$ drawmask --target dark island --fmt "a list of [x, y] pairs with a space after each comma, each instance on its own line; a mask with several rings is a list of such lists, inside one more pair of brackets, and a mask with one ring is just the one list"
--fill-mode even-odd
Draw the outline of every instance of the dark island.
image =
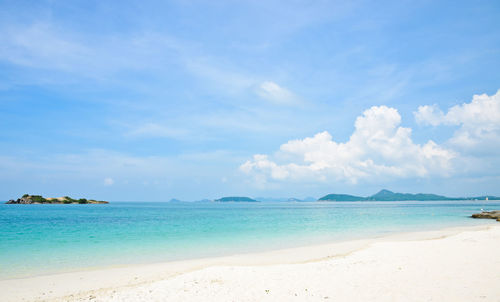
[[317, 200], [320, 201], [439, 201], [448, 200], [452, 201], [467, 200], [500, 200], [500, 197], [492, 196], [463, 197], [454, 198], [433, 194], [428, 194], [420, 193], [416, 194], [404, 193], [396, 193], [385, 189], [373, 195], [366, 197], [357, 196], [344, 194], [329, 194]]
[[218, 199], [214, 200], [214, 202], [258, 202], [258, 201], [248, 197], [225, 197]]
[[32, 195], [26, 194], [16, 200], [10, 200], [5, 204], [107, 204], [110, 202], [104, 201], [100, 201], [89, 199], [82, 198], [80, 199], [74, 199], [68, 196], [61, 197], [55, 198], [45, 198], [39, 195]]

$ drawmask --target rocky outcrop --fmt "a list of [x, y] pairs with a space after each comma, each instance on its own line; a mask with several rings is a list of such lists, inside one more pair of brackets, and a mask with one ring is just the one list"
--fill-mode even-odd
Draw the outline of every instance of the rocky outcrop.
[[16, 200], [12, 199], [5, 203], [10, 204], [106, 204], [109, 202], [105, 201], [89, 200], [83, 198], [79, 199], [74, 199], [68, 196], [56, 198], [45, 198], [39, 195], [32, 195], [26, 194]]
[[30, 204], [34, 203], [33, 201], [27, 198], [23, 197], [21, 198], [16, 199], [18, 200], [14, 200], [12, 199], [7, 202], [7, 204]]
[[48, 200], [39, 195], [30, 195], [26, 194], [16, 200], [10, 200], [6, 203], [9, 204], [29, 204], [46, 203], [47, 201]]
[[473, 214], [471, 217], [473, 218], [488, 219], [495, 219], [500, 222], [500, 210], [495, 210], [497, 211], [484, 211], [480, 213]]

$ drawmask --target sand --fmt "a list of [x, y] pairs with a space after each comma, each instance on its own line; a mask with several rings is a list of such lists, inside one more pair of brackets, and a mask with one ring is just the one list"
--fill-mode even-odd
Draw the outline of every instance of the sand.
[[7, 301], [500, 301], [500, 223], [484, 226], [448, 229], [430, 232], [408, 233], [372, 239], [353, 241], [226, 257], [101, 269], [21, 279], [0, 281], [0, 301]]

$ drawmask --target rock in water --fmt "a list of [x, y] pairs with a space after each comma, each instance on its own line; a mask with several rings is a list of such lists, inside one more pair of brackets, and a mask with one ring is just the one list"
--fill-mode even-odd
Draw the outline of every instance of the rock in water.
[[472, 218], [489, 219], [495, 219], [500, 222], [500, 211], [498, 210], [494, 211], [486, 211], [479, 213], [474, 214], [471, 216]]

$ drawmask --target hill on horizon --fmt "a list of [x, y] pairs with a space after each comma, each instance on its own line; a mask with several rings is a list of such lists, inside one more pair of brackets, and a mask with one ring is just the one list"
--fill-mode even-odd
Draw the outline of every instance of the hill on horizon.
[[236, 196], [238, 197], [223, 197], [219, 199], [215, 199], [214, 202], [258, 202], [257, 200], [247, 197], [242, 197]]
[[409, 193], [396, 193], [386, 189], [382, 189], [382, 190], [375, 194], [367, 197], [364, 197], [346, 194], [329, 194], [322, 197], [317, 200], [320, 201], [427, 201], [450, 200], [483, 200], [487, 198], [489, 200], [500, 200], [500, 197], [492, 196], [464, 197], [448, 197], [436, 194], [422, 193], [413, 194]]

